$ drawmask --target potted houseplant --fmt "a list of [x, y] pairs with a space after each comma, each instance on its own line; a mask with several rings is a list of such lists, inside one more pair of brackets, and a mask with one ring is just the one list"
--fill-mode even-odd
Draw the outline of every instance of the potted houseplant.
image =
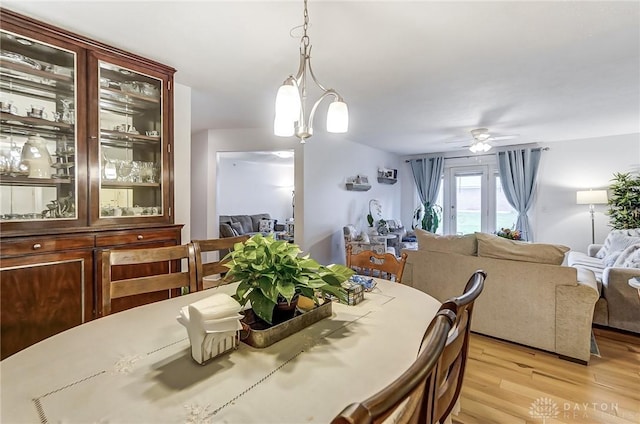
[[224, 279], [229, 282], [239, 282], [234, 298], [243, 305], [250, 301], [253, 310], [257, 316], [271, 325], [274, 311], [279, 302], [289, 305], [296, 302], [299, 295], [312, 299], [317, 306], [319, 303], [316, 292], [335, 296], [346, 302], [346, 291], [341, 284], [347, 281], [355, 272], [343, 265], [332, 264], [325, 267], [307, 255], [301, 256], [301, 251], [298, 245], [275, 239], [273, 235], [265, 236], [257, 234], [242, 243], [237, 243], [232, 251], [225, 256], [229, 270]]
[[412, 228], [421, 228], [432, 233], [436, 233], [440, 223], [442, 215], [442, 207], [436, 204], [432, 205], [428, 202], [423, 203], [418, 206], [414, 212]]
[[640, 175], [635, 176], [630, 173], [615, 173], [610, 186], [609, 208], [607, 212], [610, 218], [610, 224], [613, 229], [623, 229], [640, 228]]

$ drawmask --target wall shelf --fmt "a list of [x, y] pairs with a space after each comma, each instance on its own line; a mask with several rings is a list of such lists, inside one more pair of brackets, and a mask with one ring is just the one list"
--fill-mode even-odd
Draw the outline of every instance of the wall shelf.
[[394, 184], [398, 182], [397, 178], [392, 178], [380, 177], [380, 175], [377, 179], [379, 183], [384, 184]]
[[381, 168], [382, 169], [378, 169], [377, 178], [378, 182], [382, 184], [395, 184], [397, 181], [397, 169], [393, 169]]
[[367, 191], [371, 189], [371, 185], [369, 184], [360, 184], [348, 182], [347, 181], [346, 186], [347, 190], [352, 191]]

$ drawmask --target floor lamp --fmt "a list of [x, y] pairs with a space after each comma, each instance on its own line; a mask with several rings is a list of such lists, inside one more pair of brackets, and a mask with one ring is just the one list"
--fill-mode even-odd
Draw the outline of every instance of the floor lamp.
[[588, 204], [591, 217], [592, 244], [595, 244], [595, 231], [594, 216], [595, 212], [594, 207], [595, 204], [608, 204], [607, 191], [605, 190], [587, 190], [583, 191], [577, 191], [576, 198], [576, 204]]

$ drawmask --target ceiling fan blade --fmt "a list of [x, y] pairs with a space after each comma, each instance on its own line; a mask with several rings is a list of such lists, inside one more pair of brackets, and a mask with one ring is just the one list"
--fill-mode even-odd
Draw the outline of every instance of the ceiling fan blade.
[[519, 135], [503, 135], [501, 136], [492, 136], [488, 139], [491, 141], [495, 141], [506, 140], [514, 139], [519, 137]]

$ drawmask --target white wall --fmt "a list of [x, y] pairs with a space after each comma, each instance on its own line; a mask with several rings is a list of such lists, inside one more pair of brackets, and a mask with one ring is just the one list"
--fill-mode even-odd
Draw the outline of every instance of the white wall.
[[174, 84], [174, 148], [173, 152], [174, 156], [174, 185], [176, 189], [174, 191], [174, 222], [177, 224], [184, 224], [181, 234], [182, 243], [190, 242], [191, 238], [190, 216], [191, 202], [191, 191], [178, 189], [181, 187], [191, 187], [191, 176], [189, 172], [185, 172], [190, 168], [191, 156], [191, 88], [187, 86], [179, 84]]
[[[351, 223], [361, 230], [366, 230], [368, 226], [366, 219], [369, 201], [374, 198], [381, 201], [383, 209], [383, 218], [400, 219], [401, 215], [400, 201], [401, 197], [402, 177], [396, 185], [381, 184], [377, 183], [377, 170], [382, 167], [399, 169], [401, 162], [398, 156], [360, 144], [350, 142], [333, 135], [327, 136], [323, 134], [314, 136], [304, 146], [304, 194], [304, 221], [305, 225], [304, 240], [304, 248], [311, 253], [312, 257], [322, 263], [345, 263], [342, 227]], [[372, 188], [367, 192], [346, 191], [345, 178], [357, 175], [367, 175]], [[296, 214], [296, 226], [298, 221]]]
[[263, 161], [258, 162], [227, 155], [222, 153], [218, 155], [218, 207], [219, 215], [231, 215], [269, 213], [271, 217], [281, 223], [293, 216], [292, 203], [292, 192], [294, 188], [294, 167], [293, 158], [287, 163], [274, 163]]
[[[636, 171], [640, 170], [640, 134], [625, 135], [557, 142], [545, 144], [550, 149], [544, 152], [540, 164], [536, 202], [531, 214], [531, 220], [537, 241], [563, 244], [576, 250], [585, 252], [587, 245], [591, 243], [591, 220], [587, 205], [576, 205], [576, 191], [588, 189], [606, 189], [609, 185], [614, 173]], [[603, 213], [608, 209], [606, 205], [595, 205], [595, 243], [602, 243], [610, 229], [608, 224], [609, 218]]]

